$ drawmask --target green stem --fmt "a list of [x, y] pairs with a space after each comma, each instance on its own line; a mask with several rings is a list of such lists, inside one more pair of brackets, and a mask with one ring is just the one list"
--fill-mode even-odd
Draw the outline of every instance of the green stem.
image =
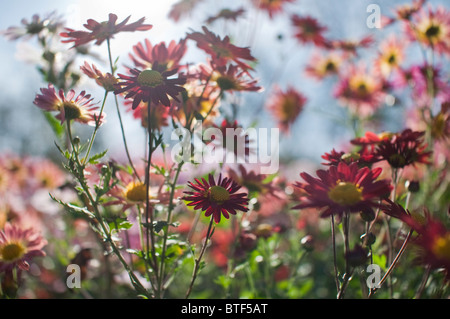
[[192, 278], [186, 294], [186, 299], [188, 299], [192, 291], [193, 286], [198, 274], [200, 267], [201, 260], [206, 250], [206, 248], [211, 237], [211, 232], [214, 220], [212, 214], [210, 221], [207, 231], [206, 235], [205, 240], [201, 249], [199, 257], [195, 260], [195, 263]]
[[87, 151], [84, 159], [83, 164], [85, 164], [89, 157], [90, 152], [93, 145], [93, 143], [97, 133], [100, 126], [101, 117], [103, 112], [106, 100], [108, 95], [108, 91], [106, 89], [102, 104], [99, 114], [98, 118], [96, 118], [96, 125], [92, 134]]
[[[121, 130], [122, 137], [126, 154], [127, 158], [136, 178], [140, 181], [141, 181], [139, 175], [136, 170], [130, 155], [127, 142], [125, 135], [123, 123], [119, 106], [117, 95], [113, 95], [115, 96], [115, 104], [118, 117]], [[112, 60], [111, 47], [109, 37], [107, 40], [107, 44], [108, 54], [111, 72], [113, 76], [115, 72]]]

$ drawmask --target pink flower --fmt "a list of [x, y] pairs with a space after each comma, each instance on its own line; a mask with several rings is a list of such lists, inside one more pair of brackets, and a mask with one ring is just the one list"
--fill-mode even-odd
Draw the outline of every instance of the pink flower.
[[[75, 97], [75, 90], [70, 90], [66, 96], [61, 88], [58, 93], [57, 93], [53, 85], [49, 83], [48, 88], [40, 88], [41, 94], [37, 94], [33, 103], [46, 112], [56, 111], [60, 112], [55, 117], [61, 121], [61, 125], [65, 121], [75, 120], [75, 121], [93, 126], [95, 126], [99, 113], [94, 111], [98, 109], [92, 102], [91, 96], [84, 91], [82, 91], [79, 95]], [[105, 115], [103, 112], [100, 122], [102, 122]]]
[[42, 249], [48, 242], [44, 239], [32, 229], [24, 229], [6, 222], [4, 229], [0, 233], [0, 272], [7, 271], [11, 271], [15, 267], [21, 270], [29, 271], [29, 261], [35, 257], [40, 256], [45, 256], [45, 253]]

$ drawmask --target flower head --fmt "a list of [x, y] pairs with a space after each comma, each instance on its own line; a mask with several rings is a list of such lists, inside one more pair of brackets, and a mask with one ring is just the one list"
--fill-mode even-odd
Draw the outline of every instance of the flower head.
[[217, 14], [208, 18], [205, 22], [208, 24], [210, 24], [214, 22], [219, 19], [229, 20], [236, 21], [238, 17], [243, 15], [246, 11], [242, 8], [238, 8], [240, 9], [233, 10], [227, 9], [223, 9]]
[[363, 64], [356, 66], [350, 66], [347, 72], [341, 72], [340, 79], [336, 87], [335, 88], [334, 95], [339, 101], [353, 112], [362, 116], [366, 116], [371, 114], [382, 105], [385, 95], [384, 88], [385, 82], [378, 72], [369, 72]]
[[189, 15], [197, 4], [204, 0], [180, 0], [175, 3], [172, 6], [168, 15], [168, 17], [177, 22], [183, 17]]
[[443, 7], [438, 7], [434, 12], [430, 6], [428, 10], [422, 9], [414, 16], [411, 23], [406, 24], [407, 28], [407, 32], [412, 39], [417, 41], [434, 49], [440, 53], [450, 54], [450, 13]]
[[32, 15], [31, 22], [24, 18], [21, 21], [22, 26], [16, 27], [17, 26], [12, 26], [5, 30], [0, 33], [10, 40], [16, 40], [20, 38], [28, 38], [36, 35], [39, 37], [47, 35], [49, 33], [53, 33], [57, 31], [63, 24], [61, 19], [55, 15], [55, 12], [52, 12], [42, 17], [37, 14]]
[[0, 233], [0, 272], [9, 271], [16, 267], [20, 270], [29, 270], [29, 261], [33, 258], [39, 256], [45, 256], [45, 252], [41, 249], [48, 243], [44, 239], [32, 229], [23, 229], [16, 225], [6, 223], [3, 230]]
[[53, 85], [49, 83], [48, 88], [40, 88], [41, 94], [37, 94], [33, 103], [43, 110], [48, 112], [55, 111], [60, 112], [56, 116], [61, 122], [73, 120], [82, 123], [94, 126], [97, 120], [102, 122], [105, 115], [103, 112], [101, 119], [98, 119], [99, 115], [99, 113], [95, 111], [99, 108], [93, 105], [91, 96], [84, 91], [80, 92], [80, 94], [75, 97], [76, 94], [74, 90], [70, 90], [66, 95], [62, 89], [57, 93]]
[[413, 131], [410, 129], [406, 129], [403, 131], [396, 134], [390, 139], [383, 139], [377, 146], [375, 150], [375, 155], [381, 160], [387, 160], [390, 165], [395, 168], [402, 168], [411, 164], [420, 163], [428, 164], [431, 151], [427, 151], [427, 146], [422, 139], [425, 133], [426, 132]]
[[291, 3], [295, 1], [293, 0], [253, 0], [254, 5], [260, 9], [266, 11], [271, 19], [277, 14], [283, 12], [283, 6], [287, 3]]
[[378, 56], [375, 62], [375, 66], [380, 73], [385, 77], [386, 77], [394, 70], [399, 68], [404, 59], [404, 54], [405, 42], [399, 39], [392, 35], [380, 44], [380, 48]]
[[389, 195], [391, 190], [390, 181], [386, 180], [376, 180], [381, 173], [381, 168], [371, 169], [367, 167], [359, 168], [357, 163], [348, 164], [341, 162], [336, 166], [330, 166], [328, 170], [318, 170], [316, 173], [319, 178], [315, 178], [304, 172], [300, 174], [306, 183], [297, 183], [293, 185], [304, 191], [305, 195], [300, 204], [293, 209], [314, 208], [322, 209], [321, 216], [326, 217], [332, 215], [341, 215], [345, 212], [359, 212], [365, 209], [377, 206], [380, 199]]
[[318, 80], [321, 80], [327, 76], [338, 74], [341, 65], [344, 58], [333, 52], [326, 55], [324, 55], [317, 53], [313, 54], [309, 63], [305, 68], [305, 73], [310, 76]]
[[199, 32], [193, 32], [188, 34], [187, 39], [195, 40], [197, 47], [201, 49], [211, 56], [212, 62], [214, 65], [221, 66], [226, 66], [227, 63], [231, 61], [235, 62], [239, 67], [246, 71], [252, 69], [244, 60], [249, 61], [256, 61], [256, 59], [252, 56], [249, 48], [234, 46], [236, 45], [231, 44], [230, 38], [226, 36], [222, 39], [217, 35], [210, 31], [207, 27], [203, 26], [203, 33]]
[[142, 18], [135, 22], [128, 24], [129, 16], [121, 22], [117, 24], [117, 15], [110, 13], [108, 21], [98, 22], [92, 19], [88, 19], [86, 24], [83, 26], [90, 31], [75, 31], [74, 29], [66, 28], [66, 32], [61, 32], [61, 36], [69, 39], [61, 41], [64, 43], [74, 42], [74, 47], [86, 44], [94, 40], [96, 45], [101, 45], [106, 39], [112, 39], [115, 34], [122, 32], [147, 31], [151, 29], [153, 25], [145, 24], [144, 23], [145, 18]]
[[295, 121], [303, 109], [307, 99], [304, 95], [292, 87], [289, 87], [284, 91], [278, 88], [277, 87], [272, 97], [271, 97], [269, 101], [268, 108], [272, 113], [278, 121], [278, 125], [282, 132], [287, 133], [292, 125]]
[[130, 70], [131, 76], [118, 74], [120, 81], [116, 86], [115, 94], [118, 94], [126, 92], [125, 99], [133, 98], [132, 109], [136, 109], [141, 102], [152, 103], [156, 105], [160, 103], [166, 106], [170, 106], [169, 96], [179, 102], [177, 95], [186, 90], [181, 86], [187, 81], [184, 76], [180, 75], [176, 78], [167, 78], [177, 73], [177, 68], [169, 71], [163, 71], [156, 66], [152, 69], [140, 70], [136, 68]]
[[295, 27], [296, 31], [294, 36], [302, 43], [313, 43], [317, 46], [321, 47], [325, 46], [326, 42], [327, 42], [322, 33], [328, 29], [324, 26], [320, 25], [316, 19], [309, 16], [303, 17], [298, 16], [300, 15], [295, 14], [291, 16], [291, 24]]
[[114, 91], [114, 86], [117, 82], [117, 79], [110, 73], [104, 73], [97, 68], [94, 64], [90, 65], [85, 61], [84, 65], [80, 67], [80, 68], [84, 74], [85, 74], [90, 78], [95, 80], [97, 84], [105, 89], [105, 90], [110, 91]]
[[147, 39], [145, 39], [144, 43], [139, 43], [133, 46], [133, 54], [129, 54], [129, 56], [133, 62], [136, 68], [145, 69], [153, 68], [154, 65], [158, 65], [161, 70], [165, 70], [180, 69], [180, 62], [187, 50], [186, 40], [182, 39], [177, 44], [173, 39], [167, 46], [164, 41], [154, 45]]
[[187, 206], [193, 206], [194, 209], [200, 209], [205, 212], [205, 216], [207, 217], [212, 215], [216, 223], [219, 223], [222, 215], [228, 220], [230, 214], [236, 215], [237, 211], [247, 212], [248, 199], [246, 193], [236, 193], [242, 187], [229, 178], [222, 178], [220, 174], [217, 183], [216, 182], [212, 174], [209, 174], [208, 181], [204, 178], [195, 180], [196, 183], [188, 182], [189, 187], [195, 191], [185, 191], [185, 195], [182, 199], [188, 202]]

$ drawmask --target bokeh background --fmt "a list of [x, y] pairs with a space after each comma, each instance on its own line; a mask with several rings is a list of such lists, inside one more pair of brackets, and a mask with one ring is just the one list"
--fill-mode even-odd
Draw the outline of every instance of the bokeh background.
[[[18, 0], [14, 1], [2, 1], [0, 5], [0, 31], [12, 26], [19, 26], [22, 18], [30, 20], [33, 14], [43, 15], [54, 11], [64, 19], [68, 27], [80, 30], [88, 18], [100, 21], [107, 20], [108, 13], [116, 13], [120, 21], [130, 15], [133, 22], [145, 15], [147, 23], [153, 24], [153, 29], [144, 33], [140, 32], [119, 34], [112, 43], [113, 56], [119, 57], [119, 67], [128, 61], [132, 46], [148, 37], [152, 42], [178, 40], [193, 30], [200, 30], [207, 17], [214, 15], [222, 8], [245, 8], [247, 12], [237, 23], [224, 24], [220, 21], [208, 27], [219, 36], [230, 35], [236, 45], [251, 47], [252, 53], [258, 60], [255, 76], [265, 89], [263, 93], [249, 93], [239, 111], [239, 116], [244, 128], [257, 120], [260, 127], [276, 127], [272, 117], [263, 107], [275, 82], [282, 87], [291, 85], [299, 89], [308, 99], [307, 105], [288, 135], [283, 135], [280, 141], [280, 153], [283, 160], [302, 158], [316, 162], [321, 160], [320, 156], [354, 135], [351, 129], [344, 123], [346, 116], [345, 111], [332, 96], [333, 81], [317, 82], [305, 76], [304, 68], [315, 48], [307, 45], [300, 45], [293, 36], [294, 32], [287, 15], [279, 15], [270, 20], [266, 12], [255, 10], [250, 1], [203, 0], [196, 8], [193, 14], [175, 23], [167, 17], [174, 0], [138, 0], [122, 1], [100, 0], [91, 1], [87, 0], [43, 0], [39, 1]], [[0, 86], [1, 90], [0, 109], [0, 151], [34, 155], [58, 156], [53, 143], [54, 135], [39, 109], [33, 105], [34, 96], [45, 84], [36, 68], [41, 58], [33, 41], [9, 41], [4, 37], [0, 37]], [[331, 38], [359, 39], [370, 34], [380, 39], [387, 32], [395, 32], [395, 29], [371, 29], [366, 26], [368, 4], [374, 3], [380, 6], [382, 14], [389, 15], [394, 7], [405, 2], [401, 0], [372, 1], [368, 0], [320, 1], [302, 0], [286, 4], [286, 12], [310, 15], [328, 27], [326, 34]], [[113, 104], [113, 99], [109, 99], [106, 109], [108, 120], [97, 140], [97, 147], [102, 148], [101, 144], [107, 142], [110, 154], [120, 153], [124, 149], [122, 143], [108, 143], [110, 141], [121, 141], [121, 136]], [[129, 114], [124, 113], [125, 131], [132, 150], [142, 148], [144, 135], [139, 123]], [[402, 113], [393, 106], [385, 110], [388, 114], [383, 118], [385, 128], [397, 129], [396, 119]], [[103, 96], [103, 91], [90, 81], [80, 81], [79, 90], [84, 89], [90, 93], [100, 102]], [[101, 56], [101, 60], [93, 58], [92, 62], [107, 69], [106, 56], [106, 45], [92, 48]], [[201, 53], [195, 49], [189, 50], [185, 60], [195, 63], [203, 60], [196, 55]], [[375, 54], [376, 46], [361, 52], [362, 58]], [[420, 52], [410, 51], [409, 59], [415, 59]], [[434, 0], [430, 4], [446, 4], [445, 0]]]

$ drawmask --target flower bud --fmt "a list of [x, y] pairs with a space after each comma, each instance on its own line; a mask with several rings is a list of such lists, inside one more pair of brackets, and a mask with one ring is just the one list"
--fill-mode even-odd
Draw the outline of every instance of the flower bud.
[[301, 240], [301, 244], [304, 249], [309, 252], [311, 252], [314, 248], [314, 240], [313, 236], [309, 235], [305, 235]]
[[375, 219], [376, 215], [374, 211], [371, 207], [366, 207], [360, 212], [360, 216], [364, 221], [369, 222], [373, 221]]

